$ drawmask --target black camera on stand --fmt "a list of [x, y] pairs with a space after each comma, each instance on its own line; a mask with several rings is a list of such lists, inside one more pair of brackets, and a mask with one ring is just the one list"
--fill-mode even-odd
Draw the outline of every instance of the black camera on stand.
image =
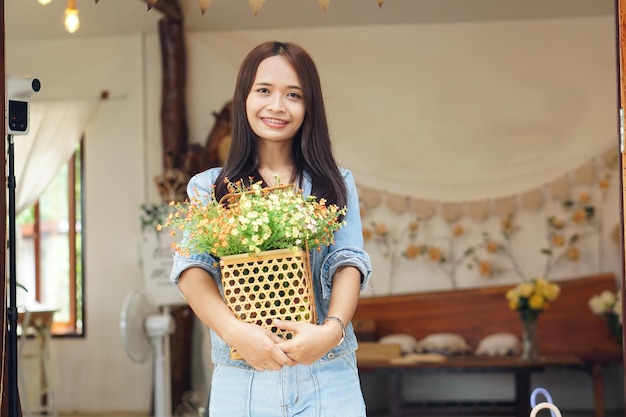
[[9, 341], [8, 349], [9, 355], [8, 385], [9, 389], [9, 417], [15, 417], [21, 416], [18, 386], [18, 377], [17, 330], [18, 312], [16, 304], [16, 220], [15, 197], [16, 182], [14, 165], [14, 135], [26, 135], [29, 130], [29, 108], [30, 98], [33, 92], [38, 92], [41, 87], [40, 81], [36, 78], [25, 76], [8, 75], [5, 80], [6, 102], [5, 108], [6, 130], [8, 145], [7, 153], [8, 165], [7, 181], [8, 195], [9, 262], [9, 292], [7, 312], [8, 322], [7, 332]]
[[14, 75], [8, 75], [6, 78], [6, 90], [7, 104], [6, 109], [7, 115], [6, 119], [7, 123], [7, 134], [16, 135], [26, 135], [29, 130], [29, 114], [30, 108], [29, 104], [32, 93], [37, 92], [42, 88], [39, 79], [33, 77]]

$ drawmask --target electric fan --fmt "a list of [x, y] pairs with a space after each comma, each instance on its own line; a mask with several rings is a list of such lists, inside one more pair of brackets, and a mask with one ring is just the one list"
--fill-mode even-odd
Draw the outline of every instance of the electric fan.
[[120, 326], [125, 350], [132, 361], [143, 363], [152, 355], [154, 368], [154, 417], [171, 417], [171, 395], [170, 372], [169, 343], [169, 336], [174, 330], [174, 322], [167, 310], [161, 313], [157, 307], [152, 304], [141, 291], [132, 291], [125, 298], [121, 314]]

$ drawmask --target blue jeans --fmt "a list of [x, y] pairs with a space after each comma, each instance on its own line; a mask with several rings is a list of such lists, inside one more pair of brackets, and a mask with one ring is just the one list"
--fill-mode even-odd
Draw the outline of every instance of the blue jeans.
[[365, 408], [354, 353], [350, 353], [326, 362], [318, 361], [309, 366], [299, 365], [292, 367], [285, 367], [278, 371], [267, 371], [261, 372], [224, 365], [216, 364], [213, 373], [209, 405], [209, 417], [366, 417]]

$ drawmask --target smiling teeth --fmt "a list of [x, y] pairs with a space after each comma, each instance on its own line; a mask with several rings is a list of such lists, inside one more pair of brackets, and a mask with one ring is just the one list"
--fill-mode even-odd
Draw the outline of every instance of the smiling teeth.
[[282, 120], [278, 119], [265, 119], [266, 122], [273, 124], [285, 124], [286, 122]]

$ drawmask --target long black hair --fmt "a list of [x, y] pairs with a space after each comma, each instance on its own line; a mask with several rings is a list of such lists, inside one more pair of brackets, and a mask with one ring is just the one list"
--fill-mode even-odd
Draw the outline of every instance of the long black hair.
[[232, 139], [227, 159], [216, 181], [215, 193], [218, 200], [229, 192], [224, 179], [232, 181], [242, 180], [247, 183], [250, 177], [254, 177], [254, 181], [259, 181], [257, 139], [248, 122], [246, 111], [246, 102], [254, 81], [259, 64], [267, 58], [278, 55], [286, 58], [297, 74], [302, 88], [306, 112], [302, 125], [293, 139], [292, 152], [297, 178], [301, 178], [305, 172], [311, 177], [313, 195], [319, 199], [324, 199], [329, 203], [343, 208], [347, 202], [347, 191], [341, 174], [333, 155], [319, 76], [314, 62], [308, 53], [301, 47], [292, 43], [266, 42], [259, 45], [249, 52], [240, 66], [233, 99], [232, 122]]

